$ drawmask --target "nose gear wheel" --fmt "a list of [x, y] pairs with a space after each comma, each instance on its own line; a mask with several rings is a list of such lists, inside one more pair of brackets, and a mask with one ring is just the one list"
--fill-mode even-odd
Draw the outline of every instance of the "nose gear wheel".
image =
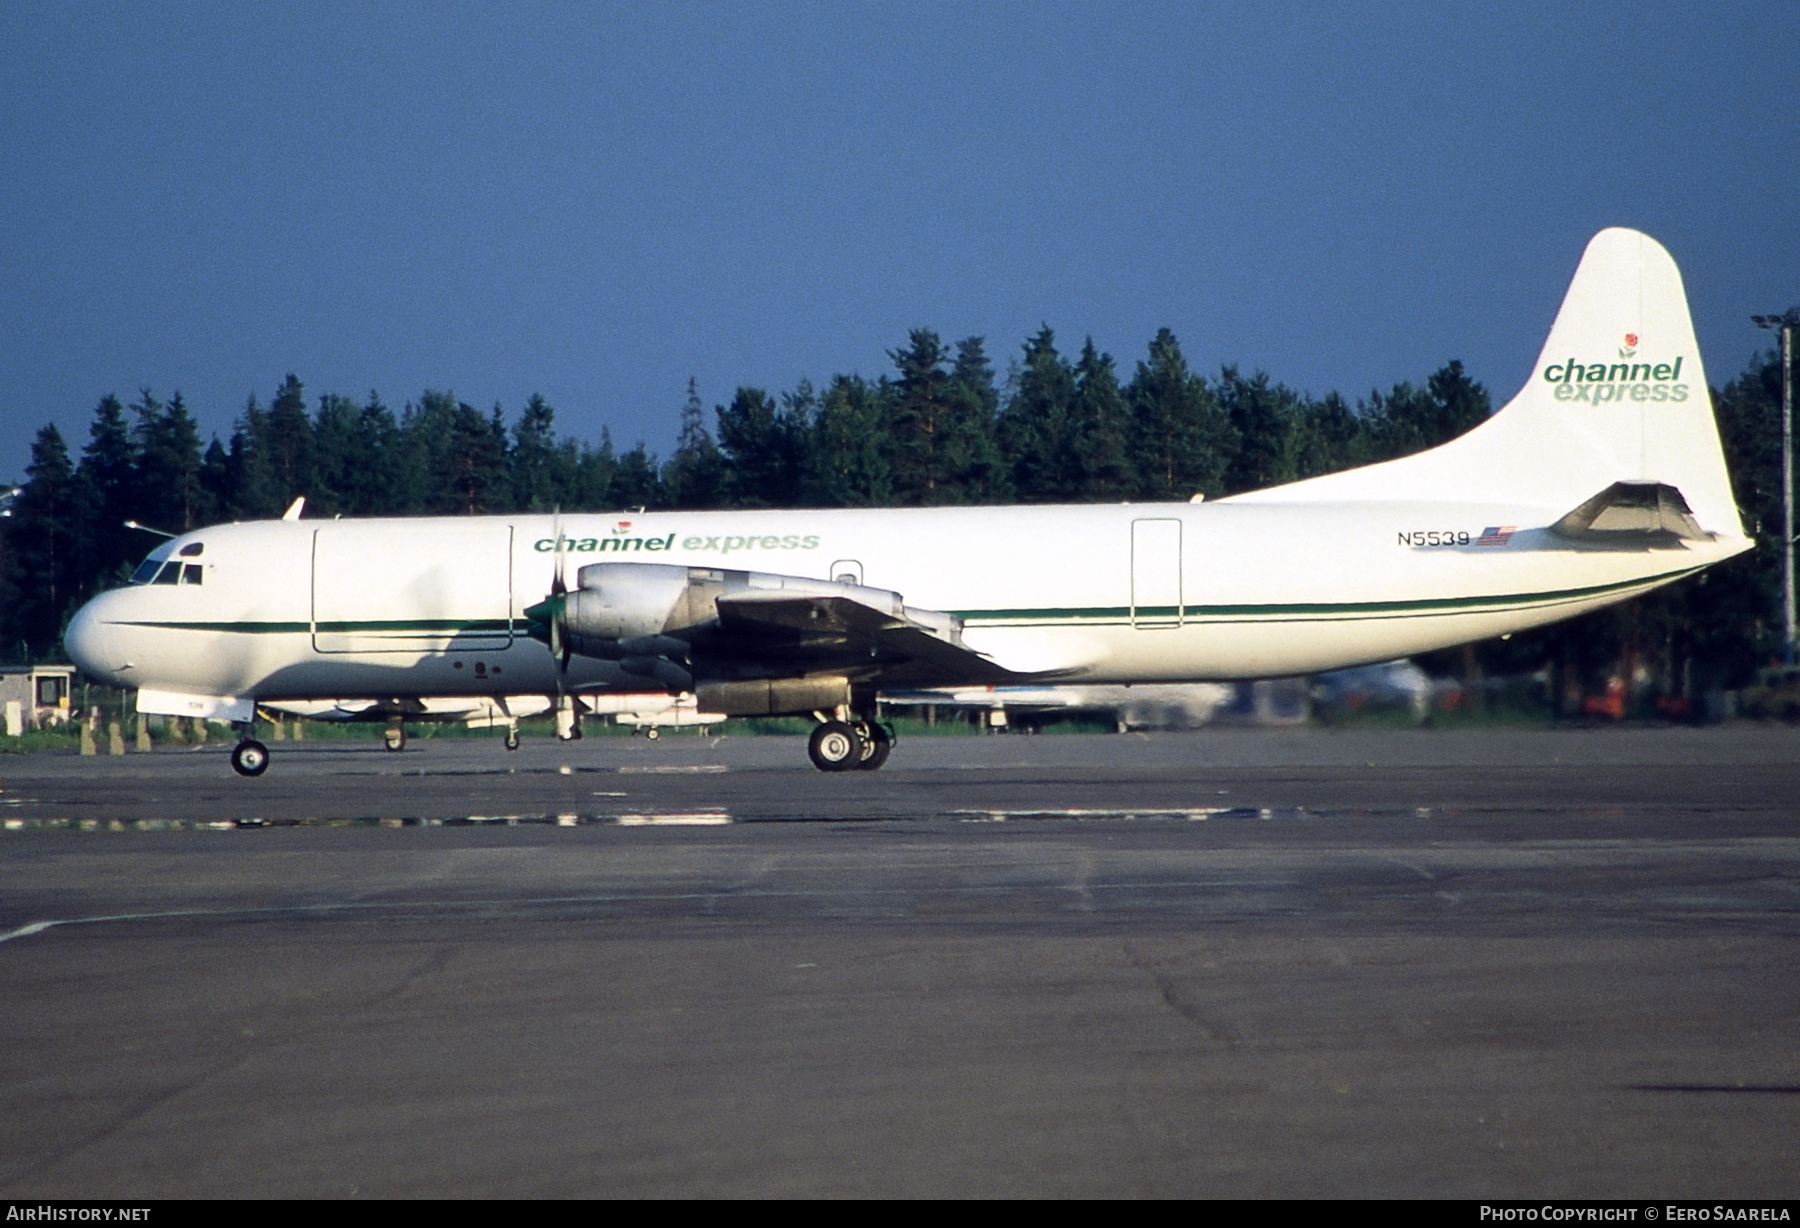
[[266, 769], [270, 758], [269, 750], [261, 743], [251, 739], [245, 739], [237, 744], [231, 753], [230, 760], [233, 769], [241, 775], [248, 777], [260, 776]]

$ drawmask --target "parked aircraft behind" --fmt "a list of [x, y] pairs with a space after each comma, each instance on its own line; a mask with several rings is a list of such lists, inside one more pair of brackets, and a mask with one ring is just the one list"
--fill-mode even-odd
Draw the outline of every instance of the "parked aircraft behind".
[[[333, 723], [385, 722], [385, 741], [389, 750], [405, 749], [407, 723], [460, 722], [470, 726], [504, 727], [506, 748], [517, 749], [520, 743], [519, 720], [553, 710], [555, 695], [511, 694], [480, 694], [449, 696], [397, 696], [384, 699], [285, 699], [258, 702], [265, 711]], [[647, 731], [655, 739], [661, 727], [705, 727], [723, 722], [725, 715], [699, 711], [691, 693], [672, 695], [663, 690], [651, 691], [586, 694], [581, 701], [582, 714], [612, 716], [616, 723]], [[576, 712], [572, 704], [563, 710], [558, 732], [571, 737]]]
[[1733, 501], [1679, 272], [1663, 247], [1636, 231], [1611, 228], [1590, 241], [1527, 386], [1489, 420], [1449, 444], [1410, 457], [1208, 503], [735, 512], [262, 522], [212, 526], [159, 545], [125, 587], [101, 594], [79, 611], [65, 638], [70, 657], [91, 676], [138, 690], [139, 711], [240, 721], [234, 767], [254, 776], [269, 756], [248, 734], [255, 703], [315, 700], [403, 703], [415, 697], [550, 695], [577, 735], [576, 700], [623, 692], [693, 693], [699, 710], [728, 715], [814, 713], [811, 758], [823, 770], [880, 767], [892, 744], [875, 711], [880, 689], [990, 685], [1219, 681], [1310, 673], [1405, 656], [1566, 619], [1675, 581], [1750, 548]]
[[1081, 715], [1101, 716], [1113, 722], [1118, 732], [1149, 728], [1191, 728], [1203, 725], [1234, 698], [1234, 688], [1228, 684], [1206, 683], [1085, 685], [1052, 683], [1027, 686], [989, 686], [883, 691], [883, 701], [890, 706], [918, 706], [971, 713], [995, 731], [1013, 724], [1030, 731], [1038, 728], [1045, 719]]

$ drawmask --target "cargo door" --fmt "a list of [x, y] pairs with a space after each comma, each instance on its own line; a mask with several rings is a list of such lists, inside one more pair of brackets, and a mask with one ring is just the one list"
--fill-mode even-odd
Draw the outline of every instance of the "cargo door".
[[1181, 521], [1173, 518], [1135, 519], [1132, 523], [1131, 563], [1132, 587], [1131, 619], [1134, 627], [1152, 629], [1179, 627], [1184, 616], [1181, 562]]

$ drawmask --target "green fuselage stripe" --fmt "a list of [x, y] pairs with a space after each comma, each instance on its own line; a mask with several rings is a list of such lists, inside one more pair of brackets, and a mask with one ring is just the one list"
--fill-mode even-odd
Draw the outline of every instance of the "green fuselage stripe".
[[[1136, 607], [1137, 620], [1183, 617], [1187, 621], [1228, 621], [1252, 619], [1291, 621], [1320, 621], [1351, 617], [1416, 617], [1569, 603], [1669, 582], [1700, 571], [1698, 566], [1649, 577], [1575, 589], [1468, 597], [1364, 602], [1165, 606]], [[1046, 624], [1127, 622], [1133, 617], [1132, 607], [952, 611], [968, 624], [1019, 623]]]
[[[1697, 566], [1648, 577], [1576, 589], [1466, 597], [1367, 602], [1160, 606], [1136, 607], [1137, 621], [1182, 620], [1188, 622], [1257, 620], [1324, 621], [1347, 618], [1408, 618], [1569, 603], [1662, 584], [1695, 573]], [[311, 622], [275, 621], [132, 621], [124, 625], [227, 634], [362, 634], [427, 639], [461, 636], [525, 637], [522, 624], [501, 619], [477, 620], [418, 619]], [[1053, 607], [1026, 609], [976, 609], [951, 612], [968, 624], [1099, 625], [1131, 622], [1135, 614], [1131, 607]]]
[[121, 625], [170, 629], [245, 634], [344, 634], [367, 633], [380, 634], [413, 633], [432, 638], [460, 635], [506, 636], [514, 633], [514, 625], [503, 619], [485, 620], [418, 619], [414, 620], [370, 620], [321, 622], [317, 623], [277, 621], [263, 622], [232, 621], [228, 622], [186, 621], [130, 621]]

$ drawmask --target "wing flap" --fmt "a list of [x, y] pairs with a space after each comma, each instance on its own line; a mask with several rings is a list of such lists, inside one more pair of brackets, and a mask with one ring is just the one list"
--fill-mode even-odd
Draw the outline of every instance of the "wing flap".
[[951, 615], [901, 606], [898, 614], [839, 595], [805, 595], [779, 591], [749, 590], [720, 596], [716, 606], [722, 626], [736, 633], [794, 639], [817, 650], [850, 650], [865, 646], [884, 676], [944, 676], [971, 682], [1008, 681], [1018, 677], [960, 642], [960, 622]]

